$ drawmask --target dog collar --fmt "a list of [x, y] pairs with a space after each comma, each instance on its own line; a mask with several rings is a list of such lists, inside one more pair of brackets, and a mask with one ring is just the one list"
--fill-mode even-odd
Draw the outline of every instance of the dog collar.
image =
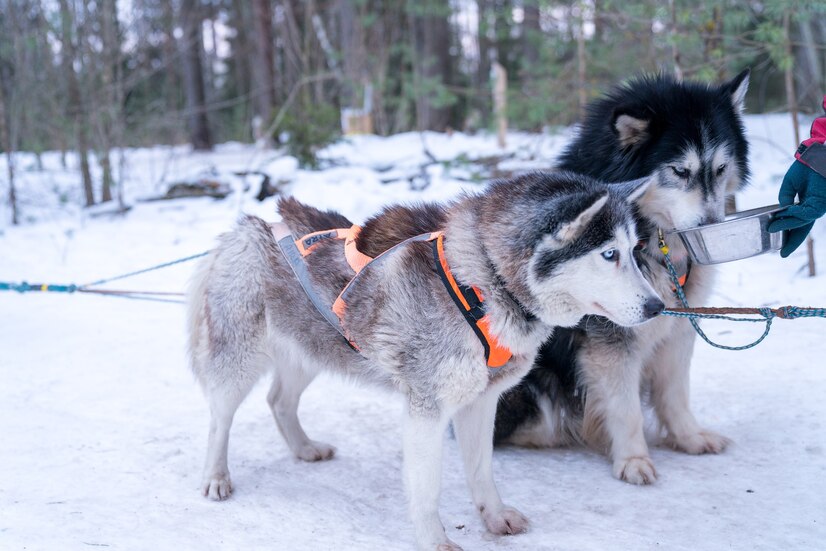
[[[670, 251], [670, 249], [665, 242], [663, 229], [657, 228], [658, 236], [658, 248], [663, 256], [663, 261], [659, 263], [668, 270], [665, 261]], [[686, 264], [686, 269], [684, 273], [677, 276], [677, 282], [681, 288], [685, 285], [690, 274], [692, 265], [690, 257], [687, 257]], [[672, 291], [677, 294], [677, 286], [672, 282]]]
[[483, 346], [487, 365], [491, 370], [495, 370], [506, 364], [512, 356], [511, 351], [499, 343], [498, 339], [491, 333], [490, 316], [485, 311], [483, 295], [477, 287], [464, 285], [456, 281], [448, 265], [444, 252], [444, 234], [439, 234], [432, 245], [433, 254], [436, 270], [448, 293]]

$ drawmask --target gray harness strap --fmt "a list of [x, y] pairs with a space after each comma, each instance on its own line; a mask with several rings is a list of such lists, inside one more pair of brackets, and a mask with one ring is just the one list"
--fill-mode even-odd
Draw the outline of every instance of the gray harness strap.
[[347, 340], [345, 333], [330, 305], [325, 304], [315, 290], [310, 280], [308, 269], [288, 227], [282, 223], [273, 223], [271, 227], [278, 246], [303, 290], [319, 313]]

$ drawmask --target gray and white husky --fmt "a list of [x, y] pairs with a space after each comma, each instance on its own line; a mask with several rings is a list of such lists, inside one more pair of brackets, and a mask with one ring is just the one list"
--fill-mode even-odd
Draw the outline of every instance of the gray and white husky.
[[[272, 226], [253, 216], [242, 217], [234, 231], [221, 236], [217, 248], [205, 259], [195, 275], [188, 298], [191, 366], [209, 401], [211, 420], [202, 492], [213, 500], [227, 499], [232, 490], [227, 461], [228, 438], [235, 411], [257, 380], [269, 372], [274, 376], [267, 400], [278, 428], [294, 455], [311, 462], [334, 457], [334, 447], [308, 438], [296, 417], [300, 394], [322, 369], [400, 390], [407, 398], [403, 443], [403, 472], [416, 539], [421, 549], [459, 549], [447, 537], [438, 513], [442, 444], [446, 426], [452, 419], [474, 503], [488, 530], [497, 535], [524, 532], [529, 522], [520, 512], [502, 503], [492, 477], [492, 436], [497, 399], [502, 392], [517, 383], [532, 365], [538, 349], [556, 326], [574, 326], [583, 315], [598, 313], [623, 326], [640, 324], [660, 313], [664, 304], [643, 277], [632, 255], [638, 240], [631, 204], [645, 192], [647, 183], [633, 182], [608, 188], [582, 175], [533, 174], [491, 184], [482, 194], [467, 195], [446, 206], [391, 207], [365, 224], [356, 241], [359, 251], [373, 257], [415, 234], [443, 230], [444, 256], [456, 280], [480, 289], [493, 336], [513, 357], [493, 374], [487, 367], [482, 344], [453, 301], [436, 272], [430, 242], [406, 242], [390, 252], [383, 262], [365, 267], [349, 294], [341, 324], [361, 352], [354, 351], [311, 303], [276, 244]], [[338, 240], [320, 241], [306, 262], [311, 282], [321, 299], [330, 305], [353, 275]], [[280, 214], [293, 236], [352, 225], [345, 217], [281, 199]], [[595, 278], [611, 285], [590, 285]]]
[[[496, 421], [496, 442], [541, 447], [583, 442], [609, 453], [615, 477], [634, 484], [652, 484], [657, 476], [645, 438], [641, 397], [647, 393], [670, 446], [690, 454], [717, 453], [725, 449], [729, 439], [700, 425], [689, 407], [689, 369], [696, 335], [687, 321], [666, 316], [638, 328], [621, 328], [602, 317], [587, 317], [574, 329], [561, 329], [541, 348], [536, 365], [521, 384], [502, 397]], [[562, 155], [558, 167], [612, 182], [649, 176], [653, 182], [638, 202], [640, 231], [645, 244], [636, 254], [641, 270], [670, 307], [679, 306], [658, 245], [658, 229], [686, 228], [723, 220], [725, 199], [742, 187], [748, 179], [747, 148], [741, 115], [749, 80], [747, 69], [730, 81], [714, 86], [661, 76], [636, 79], [618, 87], [592, 105], [578, 135]], [[688, 274], [684, 288], [690, 305], [705, 306], [714, 281], [714, 267], [692, 265], [679, 237], [666, 235], [666, 241], [682, 275]]]

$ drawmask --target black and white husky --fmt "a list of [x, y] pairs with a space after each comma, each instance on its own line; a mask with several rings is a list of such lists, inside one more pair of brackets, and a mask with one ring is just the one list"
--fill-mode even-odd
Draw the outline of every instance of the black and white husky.
[[[443, 230], [443, 258], [457, 281], [480, 290], [490, 333], [513, 356], [495, 372], [488, 371], [482, 342], [453, 301], [438, 273], [431, 243], [405, 241], [379, 263], [367, 264], [349, 293], [341, 324], [361, 352], [355, 352], [313, 305], [277, 246], [272, 226], [255, 217], [244, 217], [231, 233], [225, 234], [197, 271], [188, 298], [191, 366], [206, 395], [212, 412], [202, 492], [211, 499], [226, 499], [232, 491], [227, 459], [229, 433], [235, 411], [258, 379], [268, 372], [274, 376], [267, 400], [279, 430], [296, 457], [310, 462], [332, 458], [334, 447], [308, 438], [296, 417], [300, 394], [322, 369], [400, 390], [409, 399], [404, 422], [403, 471], [417, 543], [421, 549], [458, 550], [445, 534], [438, 512], [443, 431], [452, 418], [474, 503], [489, 531], [496, 534], [522, 533], [529, 523], [520, 512], [502, 503], [492, 477], [493, 424], [499, 394], [517, 383], [533, 365], [537, 351], [556, 326], [574, 326], [584, 315], [598, 313], [623, 326], [639, 324], [657, 315], [664, 306], [635, 263], [632, 252], [639, 239], [630, 203], [646, 191], [647, 182], [607, 187], [587, 177], [558, 172], [550, 175], [534, 174], [492, 184], [484, 193], [463, 197], [448, 206], [392, 207], [366, 222], [355, 242], [360, 253], [373, 257], [413, 235]], [[322, 301], [331, 304], [353, 275], [339, 240], [321, 240], [305, 259], [310, 281]], [[319, 211], [290, 199], [280, 201], [280, 214], [293, 236], [352, 225], [340, 214]], [[613, 284], [592, 286], [593, 277]]]
[[[669, 445], [691, 454], [718, 453], [728, 445], [728, 439], [699, 425], [689, 406], [689, 370], [695, 337], [691, 326], [685, 320], [666, 317], [640, 327], [621, 328], [602, 317], [587, 317], [574, 329], [558, 330], [541, 349], [536, 365], [523, 382], [502, 397], [496, 420], [496, 442], [541, 447], [583, 442], [610, 453], [614, 477], [636, 484], [651, 484], [657, 477], [644, 436], [641, 391], [650, 391], [650, 398]], [[663, 76], [637, 79], [617, 88], [592, 105], [576, 139], [564, 151], [558, 167], [612, 182], [649, 176], [653, 182], [638, 203], [640, 229], [645, 241], [635, 255], [644, 274], [669, 307], [678, 306], [657, 242], [657, 229], [685, 228], [723, 220], [725, 198], [741, 187], [748, 179], [747, 148], [741, 117], [748, 81], [748, 70], [720, 86], [678, 81]], [[678, 237], [667, 238], [667, 244], [683, 275], [688, 274], [685, 289], [690, 305], [705, 305], [713, 280], [713, 268], [691, 264]], [[589, 280], [595, 287], [613, 284], [596, 276]]]

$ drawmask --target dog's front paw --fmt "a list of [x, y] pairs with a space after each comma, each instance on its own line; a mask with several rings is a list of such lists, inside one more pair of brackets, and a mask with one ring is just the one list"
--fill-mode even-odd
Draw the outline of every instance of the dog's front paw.
[[613, 475], [618, 479], [636, 485], [644, 485], [653, 484], [657, 478], [656, 470], [650, 457], [646, 456], [640, 456], [621, 459], [614, 462], [613, 469]]
[[709, 430], [700, 430], [699, 432], [679, 438], [671, 436], [668, 440], [669, 444], [678, 450], [691, 454], [701, 454], [712, 453], [716, 454], [722, 452], [731, 442], [731, 440], [721, 435]]
[[202, 484], [202, 494], [212, 500], [219, 501], [227, 499], [232, 494], [232, 485], [229, 474], [217, 474], [206, 477]]
[[528, 519], [516, 509], [509, 507], [505, 507], [496, 512], [481, 511], [483, 518], [488, 530], [492, 533], [498, 535], [510, 535], [522, 533], [527, 531], [529, 524]]
[[336, 448], [330, 445], [320, 442], [310, 441], [297, 450], [296, 455], [299, 459], [310, 462], [328, 460], [334, 457]]

